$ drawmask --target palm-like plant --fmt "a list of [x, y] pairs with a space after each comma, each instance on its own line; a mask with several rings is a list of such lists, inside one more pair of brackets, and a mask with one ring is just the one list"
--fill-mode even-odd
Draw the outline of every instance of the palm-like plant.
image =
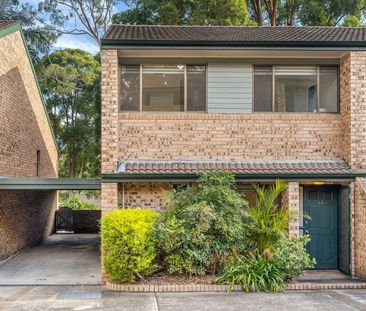
[[256, 206], [249, 206], [249, 213], [251, 221], [251, 240], [255, 245], [255, 247], [261, 255], [269, 259], [271, 259], [274, 248], [274, 246], [279, 239], [285, 237], [288, 232], [288, 220], [289, 216], [288, 209], [284, 206], [278, 203], [278, 199], [282, 192], [287, 189], [287, 184], [278, 180], [273, 185], [267, 186], [261, 186], [253, 185], [257, 194], [257, 202]]

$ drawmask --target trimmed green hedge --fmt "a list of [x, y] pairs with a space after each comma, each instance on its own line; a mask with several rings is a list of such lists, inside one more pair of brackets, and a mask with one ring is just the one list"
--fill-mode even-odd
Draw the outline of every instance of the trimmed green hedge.
[[116, 210], [109, 213], [102, 217], [101, 224], [102, 246], [102, 263], [105, 271], [113, 282], [124, 283], [134, 283], [136, 280], [136, 276], [140, 277], [152, 274], [156, 270], [157, 266], [154, 262], [156, 257], [155, 241], [152, 230], [158, 216], [157, 213], [147, 210], [126, 209], [122, 210]]

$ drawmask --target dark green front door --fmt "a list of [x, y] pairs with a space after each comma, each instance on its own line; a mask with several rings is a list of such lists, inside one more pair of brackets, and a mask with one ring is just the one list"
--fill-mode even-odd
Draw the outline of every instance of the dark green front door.
[[311, 239], [308, 245], [308, 251], [311, 257], [315, 257], [317, 262], [315, 269], [337, 269], [338, 246], [337, 235], [337, 230], [338, 196], [338, 192], [336, 188], [328, 187], [304, 187], [304, 214], [310, 216], [310, 219], [304, 218], [304, 233], [309, 234]]

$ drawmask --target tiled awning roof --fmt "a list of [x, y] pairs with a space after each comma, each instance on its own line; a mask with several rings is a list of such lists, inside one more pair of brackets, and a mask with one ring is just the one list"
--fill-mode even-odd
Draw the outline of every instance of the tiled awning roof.
[[338, 174], [351, 173], [352, 171], [349, 165], [344, 160], [256, 160], [234, 161], [203, 161], [199, 160], [195, 161], [181, 160], [133, 160], [129, 159], [119, 164], [115, 173], [122, 174], [195, 174], [206, 171], [228, 171], [237, 174]]

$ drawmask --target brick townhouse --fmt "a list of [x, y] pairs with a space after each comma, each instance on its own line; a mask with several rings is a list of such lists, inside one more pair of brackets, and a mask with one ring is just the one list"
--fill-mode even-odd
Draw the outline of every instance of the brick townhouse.
[[[131, 207], [150, 208], [158, 211], [164, 208], [163, 192], [178, 185], [195, 181], [199, 172], [210, 170], [226, 170], [235, 173], [238, 188], [253, 205], [256, 199], [252, 187], [253, 183], [270, 183], [279, 178], [289, 182], [288, 190], [281, 198], [292, 212], [289, 227], [290, 235], [310, 234], [309, 253], [317, 259], [317, 269], [338, 269], [349, 275], [366, 278], [366, 33], [366, 28], [290, 27], [248, 27], [144, 26], [111, 25], [102, 41], [102, 208], [104, 213], [112, 209]], [[303, 217], [304, 213], [310, 216], [311, 220]]]
[[44, 178], [57, 178], [57, 164], [58, 158], [56, 145], [34, 71], [19, 23], [12, 21], [0, 21], [0, 186], [0, 262], [24, 247], [35, 244], [53, 231], [54, 215], [57, 199], [57, 190], [35, 190], [41, 187], [29, 185], [25, 187], [19, 184], [20, 180], [24, 180]]

